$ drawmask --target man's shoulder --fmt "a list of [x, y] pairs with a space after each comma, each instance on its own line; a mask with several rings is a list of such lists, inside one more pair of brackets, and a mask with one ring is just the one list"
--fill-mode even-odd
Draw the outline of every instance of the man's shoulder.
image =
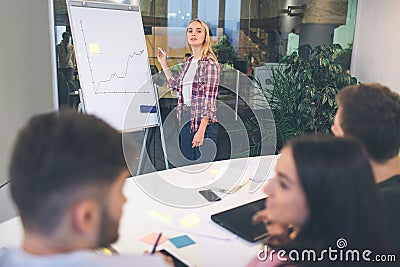
[[[25, 266], [36, 267], [56, 267], [76, 266], [74, 267], [84, 266], [90, 259], [93, 253], [87, 252], [77, 252], [62, 254], [47, 256], [36, 256], [25, 252], [21, 249], [7, 248], [2, 248], [0, 251], [0, 267], [21, 267]], [[83, 265], [78, 264], [83, 262]]]
[[127, 255], [117, 255], [113, 256], [99, 255], [92, 261], [90, 266], [112, 267], [117, 266], [123, 267], [140, 266], [148, 267], [157, 266], [168, 266], [164, 260], [160, 256], [156, 255], [132, 254]]
[[382, 205], [386, 222], [387, 231], [393, 243], [393, 247], [399, 250], [400, 242], [400, 228], [398, 227], [400, 223], [400, 214], [397, 210], [400, 205], [400, 173], [378, 184], [379, 191], [382, 203]]
[[377, 184], [380, 192], [383, 193], [387, 191], [398, 192], [400, 195], [400, 174], [397, 174]]
[[65, 267], [70, 266], [79, 267], [83, 266], [104, 267], [111, 267], [118, 266], [122, 267], [135, 266], [167, 266], [163, 259], [157, 256], [134, 254], [130, 255], [118, 255], [114, 256], [100, 255], [90, 251], [81, 251], [63, 254], [48, 256], [40, 256], [40, 257], [28, 254], [19, 249], [8, 249], [4, 248], [0, 250], [0, 267], [21, 267], [25, 266], [36, 267]]
[[382, 182], [378, 183], [378, 186], [380, 195], [384, 208], [387, 209], [390, 207], [398, 207], [399, 204], [400, 206], [400, 174], [398, 174]]

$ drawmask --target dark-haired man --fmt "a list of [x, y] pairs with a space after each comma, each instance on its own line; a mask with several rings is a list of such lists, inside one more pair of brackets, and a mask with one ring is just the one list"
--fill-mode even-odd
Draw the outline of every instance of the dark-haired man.
[[74, 51], [74, 47], [70, 44], [70, 40], [71, 34], [68, 32], [64, 32], [62, 35], [62, 39], [60, 43], [56, 46], [56, 51], [58, 70], [62, 72], [64, 75], [67, 81], [72, 80], [73, 76], [73, 71], [76, 67], [76, 63]]
[[366, 84], [354, 85], [343, 88], [336, 97], [338, 108], [331, 131], [337, 136], [344, 136], [354, 138], [360, 142], [365, 148], [369, 157], [376, 181], [379, 188], [387, 223], [388, 232], [393, 242], [393, 246], [400, 257], [400, 214], [399, 210], [400, 206], [400, 158], [399, 154], [400, 148], [400, 96], [388, 88], [377, 83], [368, 83]]
[[34, 117], [20, 132], [11, 158], [10, 171], [12, 197], [17, 206], [24, 230], [22, 249], [4, 249], [0, 251], [0, 266], [15, 267], [29, 266], [34, 267], [38, 266], [55, 267], [72, 266], [76, 267], [83, 266], [166, 266], [165, 260], [158, 256], [142, 255], [117, 256], [111, 257], [93, 253], [94, 249], [115, 242], [118, 238], [118, 231], [123, 205], [127, 201], [122, 192], [125, 179], [129, 175], [122, 150], [121, 134], [102, 121], [93, 116], [83, 115], [73, 112], [66, 113], [52, 113]]

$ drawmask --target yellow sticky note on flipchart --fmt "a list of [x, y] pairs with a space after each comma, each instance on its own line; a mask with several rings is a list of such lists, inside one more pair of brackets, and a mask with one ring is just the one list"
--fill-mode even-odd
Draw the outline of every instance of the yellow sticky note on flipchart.
[[90, 43], [89, 46], [89, 50], [91, 54], [99, 54], [101, 53], [100, 49], [99, 44], [95, 43]]

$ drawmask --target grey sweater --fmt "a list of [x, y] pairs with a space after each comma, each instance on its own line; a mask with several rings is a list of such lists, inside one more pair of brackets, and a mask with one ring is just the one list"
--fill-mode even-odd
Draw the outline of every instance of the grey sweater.
[[168, 266], [161, 257], [148, 255], [116, 255], [114, 256], [100, 255], [90, 251], [81, 251], [63, 254], [48, 256], [37, 256], [26, 253], [20, 249], [10, 249], [4, 248], [0, 250], [0, 267], [68, 267], [123, 267], [144, 266], [142, 267], [150, 266]]

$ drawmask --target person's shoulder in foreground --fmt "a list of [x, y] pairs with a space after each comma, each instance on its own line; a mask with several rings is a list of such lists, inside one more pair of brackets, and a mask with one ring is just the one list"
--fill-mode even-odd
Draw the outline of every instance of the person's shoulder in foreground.
[[[123, 193], [124, 183], [129, 174], [122, 148], [122, 135], [106, 123], [92, 115], [83, 115], [76, 112], [60, 112], [35, 116], [21, 129], [12, 152], [9, 171], [11, 194], [16, 205], [23, 225], [23, 237], [20, 249], [4, 249], [0, 254], [0, 267], [39, 266], [43, 267], [78, 266], [165, 266], [163, 259], [153, 255], [109, 256], [96, 255], [95, 249], [109, 245], [117, 241], [120, 221], [126, 199]], [[136, 148], [133, 146], [126, 148], [136, 153]]]
[[382, 201], [387, 226], [383, 228], [388, 229], [395, 250], [400, 258], [400, 214], [396, 212], [400, 204], [400, 158], [399, 154], [400, 148], [400, 95], [396, 92], [385, 86], [378, 83], [367, 83], [349, 86], [340, 90], [336, 97], [338, 108], [331, 131], [337, 136], [352, 137], [362, 144], [368, 155], [374, 174], [375, 182], [377, 183]]
[[398, 258], [400, 255], [400, 230], [399, 226], [400, 220], [400, 213], [397, 211], [400, 206], [400, 173], [384, 181], [379, 183], [378, 186], [383, 206], [386, 217], [386, 221], [388, 228], [389, 233], [392, 238], [393, 246], [397, 251]]
[[149, 266], [149, 267], [158, 266], [167, 266], [164, 260], [160, 257], [148, 255], [124, 255], [110, 256], [97, 254], [91, 251], [79, 251], [68, 253], [45, 256], [36, 256], [25, 252], [20, 249], [8, 249], [4, 248], [0, 250], [0, 266], [3, 267], [68, 267], [72, 266], [75, 267], [117, 267], [140, 266], [144, 267]]

